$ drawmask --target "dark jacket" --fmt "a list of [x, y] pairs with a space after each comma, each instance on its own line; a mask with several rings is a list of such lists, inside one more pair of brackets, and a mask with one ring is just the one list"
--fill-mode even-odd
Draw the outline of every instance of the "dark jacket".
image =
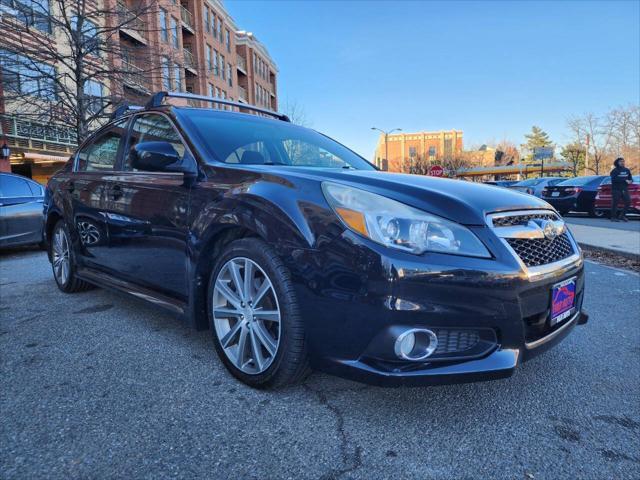
[[632, 182], [632, 177], [631, 172], [628, 168], [624, 167], [615, 167], [610, 173], [612, 184], [612, 189], [626, 189], [628, 186], [627, 180]]

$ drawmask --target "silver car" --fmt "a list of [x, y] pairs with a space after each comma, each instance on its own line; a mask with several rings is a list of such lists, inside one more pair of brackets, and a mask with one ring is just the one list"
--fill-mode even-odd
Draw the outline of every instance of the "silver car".
[[541, 177], [521, 181], [509, 186], [508, 188], [513, 189], [536, 196], [537, 197], [541, 198], [543, 189], [548, 186], [553, 186], [568, 178], [565, 177]]
[[40, 184], [22, 176], [6, 173], [0, 173], [0, 248], [42, 243], [43, 239], [43, 211], [44, 189]]

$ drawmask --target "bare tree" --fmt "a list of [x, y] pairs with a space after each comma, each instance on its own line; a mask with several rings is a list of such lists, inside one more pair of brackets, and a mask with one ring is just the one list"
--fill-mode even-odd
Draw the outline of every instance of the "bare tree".
[[469, 168], [471, 164], [467, 158], [461, 154], [454, 154], [444, 157], [441, 161], [446, 172], [449, 177], [453, 177], [457, 176], [460, 171]]
[[148, 77], [160, 68], [159, 58], [151, 56], [148, 49], [137, 58], [138, 66], [134, 72], [127, 60], [132, 54], [121, 45], [119, 37], [121, 29], [134, 31], [141, 35], [148, 35], [143, 19], [157, 8], [156, 1], [135, 2], [136, 6], [127, 9], [122, 1], [110, 0], [98, 2], [88, 0], [30, 0], [28, 7], [16, 2], [16, 9], [5, 10], [0, 19], [0, 26], [3, 34], [0, 38], [0, 46], [5, 106], [11, 104], [21, 116], [40, 121], [62, 123], [75, 127], [79, 141], [86, 137], [91, 129], [106, 119], [114, 106], [124, 100], [122, 85], [133, 74]]
[[611, 156], [611, 149], [613, 137], [611, 125], [606, 118], [600, 117], [592, 113], [587, 113], [582, 116], [571, 118], [568, 122], [568, 126], [574, 136], [574, 142], [584, 146], [587, 158], [585, 161], [585, 169], [599, 175], [603, 169], [606, 159]]
[[496, 147], [494, 161], [495, 166], [507, 165], [511, 165], [519, 161], [519, 152], [515, 144], [507, 140], [502, 140]]
[[310, 122], [306, 112], [303, 106], [299, 104], [296, 100], [291, 100], [287, 99], [281, 112], [288, 116], [291, 122], [297, 125], [305, 127], [310, 127]]
[[606, 119], [607, 128], [611, 133], [611, 142], [610, 147], [612, 156], [624, 156], [630, 168], [640, 169], [640, 106], [636, 105], [631, 105], [627, 107], [620, 107], [612, 110], [607, 114]]

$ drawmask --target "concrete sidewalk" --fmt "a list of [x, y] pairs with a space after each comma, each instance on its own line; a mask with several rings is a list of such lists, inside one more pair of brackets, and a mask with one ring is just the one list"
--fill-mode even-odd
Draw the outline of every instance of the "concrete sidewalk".
[[571, 224], [568, 227], [573, 234], [577, 241], [582, 246], [603, 250], [619, 254], [636, 259], [640, 259], [640, 232], [589, 226], [585, 225]]

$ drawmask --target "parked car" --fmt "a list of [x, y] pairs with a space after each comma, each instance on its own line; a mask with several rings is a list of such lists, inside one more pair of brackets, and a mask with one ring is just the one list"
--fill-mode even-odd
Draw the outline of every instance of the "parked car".
[[518, 182], [517, 181], [507, 180], [498, 180], [496, 181], [487, 181], [483, 182], [484, 184], [497, 186], [504, 187], [509, 187], [514, 184]]
[[541, 177], [539, 178], [534, 178], [521, 181], [509, 186], [509, 188], [525, 193], [541, 197], [543, 189], [548, 186], [553, 186], [567, 179], [564, 177]]
[[585, 212], [594, 217], [596, 213], [595, 206], [595, 199], [598, 187], [608, 177], [600, 175], [589, 176], [575, 177], [559, 183], [554, 186], [548, 186], [543, 189], [541, 198], [551, 204], [562, 216], [572, 211], [577, 212]]
[[[609, 217], [610, 215], [612, 203], [611, 182], [611, 178], [607, 177], [601, 184], [598, 189], [595, 199], [595, 215], [598, 217]], [[640, 180], [637, 175], [633, 179], [633, 183], [627, 187], [630, 195], [631, 205], [628, 213], [640, 214]], [[621, 210], [624, 206], [622, 199], [619, 203], [619, 207]]]
[[378, 385], [434, 384], [495, 379], [511, 375], [519, 364], [555, 345], [588, 316], [581, 310], [584, 288], [583, 258], [563, 220], [543, 200], [506, 189], [424, 176], [383, 173], [346, 147], [315, 131], [290, 124], [285, 116], [260, 108], [222, 100], [216, 103], [257, 112], [263, 116], [205, 108], [165, 106], [166, 97], [203, 101], [211, 99], [188, 93], [155, 93], [145, 109], [116, 113], [116, 118], [85, 141], [63, 170], [52, 177], [47, 187], [46, 232], [54, 277], [60, 290], [71, 293], [96, 285], [124, 291], [176, 312], [197, 329], [211, 328], [215, 350], [230, 373], [253, 387], [273, 387], [301, 380], [311, 368]]
[[0, 173], [0, 248], [37, 244], [43, 242], [43, 226], [44, 222], [43, 207], [44, 187], [38, 183], [22, 176], [8, 173]]

